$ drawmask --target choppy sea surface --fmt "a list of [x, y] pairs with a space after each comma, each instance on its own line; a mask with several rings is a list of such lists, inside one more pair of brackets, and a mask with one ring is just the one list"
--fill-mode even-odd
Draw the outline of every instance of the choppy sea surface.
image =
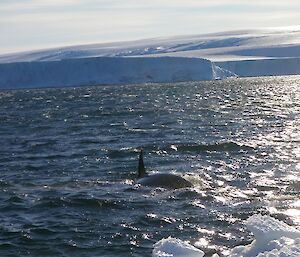
[[[285, 77], [231, 79], [222, 81], [91, 87], [0, 91], [0, 256], [151, 256], [154, 243], [169, 236], [190, 242], [205, 252], [207, 257], [216, 253], [225, 257], [234, 246], [250, 243], [254, 239], [243, 222], [250, 216], [257, 213], [270, 215], [300, 229], [300, 76]], [[183, 176], [194, 184], [194, 188], [173, 190], [143, 187], [135, 184], [140, 146], [144, 149], [147, 172], [175, 173]]]

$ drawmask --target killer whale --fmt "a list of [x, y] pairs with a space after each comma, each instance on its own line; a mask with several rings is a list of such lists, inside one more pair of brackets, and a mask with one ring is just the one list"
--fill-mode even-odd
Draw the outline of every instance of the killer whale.
[[153, 174], [151, 175], [146, 172], [144, 164], [143, 155], [143, 150], [141, 150], [140, 153], [139, 157], [138, 172], [138, 178], [137, 183], [144, 186], [153, 187], [159, 187], [169, 189], [177, 189], [182, 188], [193, 187], [193, 184], [182, 177], [174, 174], [165, 174], [161, 173]]

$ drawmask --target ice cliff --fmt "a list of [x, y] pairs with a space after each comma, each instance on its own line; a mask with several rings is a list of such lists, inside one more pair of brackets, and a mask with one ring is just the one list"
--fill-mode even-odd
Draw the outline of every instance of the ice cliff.
[[31, 88], [50, 87], [71, 86], [108, 84], [127, 84], [151, 82], [174, 82], [187, 81], [210, 80], [222, 78], [233, 75], [224, 69], [218, 67], [208, 60], [197, 58], [169, 57], [96, 57], [90, 58], [71, 59], [52, 61], [36, 61], [28, 62], [6, 63], [0, 64], [0, 88], [10, 89], [11, 88]]
[[205, 80], [220, 79], [237, 75], [241, 77], [248, 76], [293, 75], [300, 75], [300, 29], [277, 28], [277, 29], [254, 30], [225, 32], [212, 34], [159, 38], [126, 42], [120, 42], [74, 46], [19, 53], [0, 55], [0, 89], [7, 88], [52, 87], [105, 84], [117, 84], [159, 82], [172, 82], [194, 80]]
[[300, 58], [277, 58], [279, 59], [273, 58], [275, 59], [269, 59], [247, 60], [231, 61], [217, 62], [216, 64], [224, 69], [227, 69], [241, 77], [262, 76], [290, 75], [295, 75], [300, 74]]

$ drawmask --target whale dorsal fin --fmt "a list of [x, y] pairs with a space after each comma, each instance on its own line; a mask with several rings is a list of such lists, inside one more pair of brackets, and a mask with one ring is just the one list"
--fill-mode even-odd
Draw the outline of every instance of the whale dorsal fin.
[[138, 173], [138, 178], [141, 178], [146, 176], [147, 175], [145, 170], [143, 158], [143, 149], [141, 149], [139, 157]]

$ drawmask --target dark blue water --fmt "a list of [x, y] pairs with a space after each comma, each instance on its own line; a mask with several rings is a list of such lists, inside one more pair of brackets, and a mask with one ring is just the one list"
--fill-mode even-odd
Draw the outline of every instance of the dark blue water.
[[[244, 225], [244, 220], [255, 213], [268, 214], [300, 228], [300, 131], [300, 77], [289, 77], [236, 79], [221, 81], [172, 84], [162, 84], [30, 90], [4, 91], [0, 93], [0, 256], [151, 256], [153, 243], [164, 237], [172, 236], [195, 243], [210, 256], [214, 253], [224, 255], [234, 246], [251, 242], [253, 238]], [[190, 189], [169, 190], [143, 187], [133, 184], [136, 178], [139, 147], [144, 147], [147, 171], [180, 174], [196, 186]]]

